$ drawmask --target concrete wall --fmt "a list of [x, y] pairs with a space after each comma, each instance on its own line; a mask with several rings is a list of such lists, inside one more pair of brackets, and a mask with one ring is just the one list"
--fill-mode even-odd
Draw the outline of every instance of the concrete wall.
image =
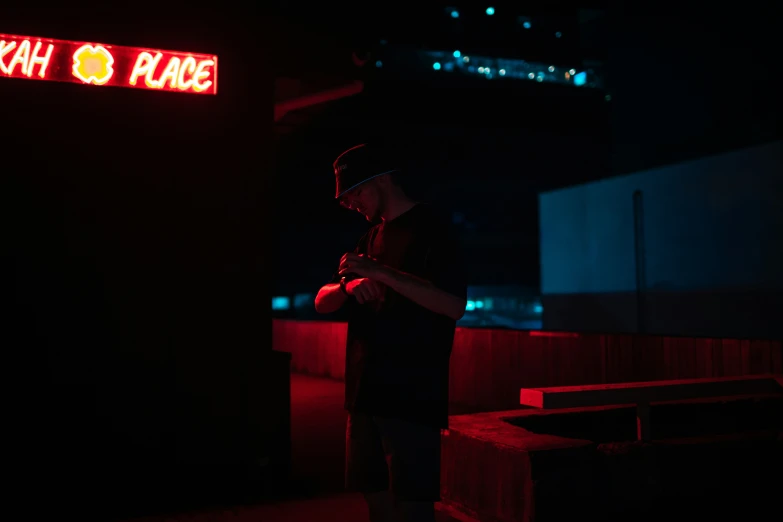
[[[646, 332], [663, 334], [735, 337], [772, 337], [783, 335], [783, 324], [778, 321], [783, 309], [783, 141], [768, 144], [539, 195], [542, 287], [545, 328], [560, 330]], [[635, 242], [633, 192], [641, 191], [643, 203], [643, 295], [640, 314], [637, 318]]]

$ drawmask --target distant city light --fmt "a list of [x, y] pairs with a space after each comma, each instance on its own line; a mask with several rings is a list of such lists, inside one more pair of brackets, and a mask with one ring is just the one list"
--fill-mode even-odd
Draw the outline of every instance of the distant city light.
[[[583, 86], [592, 88], [603, 89], [603, 80], [600, 75], [596, 75], [591, 71], [585, 71], [577, 74], [576, 70], [544, 63], [529, 62], [522, 60], [479, 55], [467, 57], [460, 50], [424, 50], [420, 51], [421, 56], [426, 57], [424, 63], [431, 63], [434, 71], [439, 71], [439, 74], [459, 71], [464, 74], [479, 74], [486, 79], [490, 79], [502, 77], [506, 82], [510, 79], [522, 79], [527, 78], [544, 83], [559, 83], [578, 87]], [[380, 62], [376, 64], [377, 68], [381, 66]]]
[[310, 308], [313, 306], [313, 301], [315, 296], [312, 294], [305, 293], [303, 294], [297, 294], [294, 296], [294, 300], [293, 304], [295, 309]]
[[288, 310], [290, 307], [290, 297], [279, 296], [274, 298], [273, 296], [271, 306], [273, 310]]

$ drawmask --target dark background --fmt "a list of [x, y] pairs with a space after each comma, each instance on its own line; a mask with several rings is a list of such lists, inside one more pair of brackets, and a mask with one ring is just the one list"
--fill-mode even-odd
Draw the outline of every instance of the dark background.
[[116, 88], [94, 89], [81, 85], [4, 79], [0, 87], [4, 162], [2, 170], [3, 243], [11, 292], [2, 332], [9, 386], [6, 425], [10, 432], [9, 471], [19, 492], [14, 499], [62, 514], [77, 508], [87, 517], [101, 519], [218, 498], [243, 494], [242, 484], [263, 482], [262, 467], [286, 469], [287, 365], [270, 357], [268, 222], [272, 216], [272, 79], [262, 23], [250, 9], [205, 10], [159, 5], [153, 11], [128, 6], [74, 11], [67, 9], [2, 11], [2, 32], [210, 53], [220, 56], [220, 96], [194, 96]]
[[[331, 273], [334, 264], [366, 227], [358, 216], [347, 215], [333, 204], [331, 162], [342, 150], [368, 137], [397, 143], [400, 156], [407, 160], [409, 180], [419, 194], [460, 215], [460, 226], [471, 263], [471, 283], [477, 285], [519, 284], [537, 289], [539, 282], [537, 193], [566, 186], [638, 171], [778, 139], [780, 68], [776, 67], [774, 18], [766, 8], [690, 10], [686, 7], [666, 11], [643, 6], [599, 10], [516, 8], [533, 19], [532, 37], [506, 30], [497, 5], [494, 17], [485, 17], [478, 7], [460, 9], [459, 25], [475, 29], [482, 38], [454, 35], [453, 21], [440, 6], [415, 10], [384, 8], [382, 17], [346, 9], [339, 17], [329, 9], [310, 8], [296, 26], [302, 36], [295, 56], [280, 55], [282, 76], [363, 79], [365, 93], [321, 106], [291, 124], [282, 121], [278, 166], [283, 197], [290, 204], [281, 210], [280, 221], [286, 223], [281, 243], [291, 270], [282, 272], [274, 284], [278, 295], [312, 291]], [[481, 51], [555, 63], [600, 63], [605, 79], [605, 88], [582, 90], [548, 83], [462, 79], [410, 61], [377, 68], [371, 66], [377, 57], [393, 55], [389, 50], [422, 47], [470, 52], [476, 39], [486, 42]], [[367, 48], [369, 65], [358, 69], [350, 58], [350, 51]], [[550, 28], [562, 26], [562, 39], [552, 38]], [[513, 33], [504, 46], [497, 35]], [[302, 225], [313, 232], [304, 239]], [[498, 27], [485, 27], [492, 18]]]
[[[701, 12], [542, 10], [530, 9], [539, 36], [517, 35], [510, 46], [490, 20], [474, 21], [478, 36], [462, 41], [440, 9], [367, 6], [361, 9], [294, 5], [264, 13], [255, 5], [194, 7], [156, 3], [154, 8], [103, 6], [87, 10], [2, 8], [0, 32], [218, 54], [220, 61], [220, 95], [212, 97], [0, 79], [4, 274], [9, 300], [2, 327], [7, 389], [10, 472], [20, 490], [61, 514], [91, 497], [96, 519], [148, 511], [152, 508], [241, 497], [245, 491], [267, 491], [286, 466], [286, 365], [270, 355], [270, 296], [315, 291], [368, 225], [334, 205], [331, 162], [341, 151], [369, 137], [396, 143], [412, 190], [457, 214], [469, 261], [471, 284], [539, 287], [537, 192], [781, 138], [775, 19], [771, 12], [714, 8]], [[450, 49], [457, 40], [465, 52], [497, 53], [551, 62], [602, 62], [605, 88], [579, 90], [548, 84], [450, 80], [417, 63], [398, 68], [356, 67], [351, 52], [373, 59], [382, 38], [396, 48], [428, 46]], [[273, 126], [273, 102], [291, 96], [278, 80], [292, 78], [314, 91], [354, 80], [365, 81], [365, 94], [290, 115]], [[74, 150], [83, 151], [86, 163], [71, 163]], [[563, 28], [562, 42], [551, 37], [553, 27]]]

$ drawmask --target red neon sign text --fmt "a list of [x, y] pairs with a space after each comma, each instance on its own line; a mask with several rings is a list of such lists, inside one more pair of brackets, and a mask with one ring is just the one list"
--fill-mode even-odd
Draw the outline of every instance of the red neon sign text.
[[206, 94], [217, 94], [217, 56], [169, 51], [106, 45], [84, 42], [77, 42], [0, 34], [0, 77], [23, 78], [86, 84], [96, 86], [114, 86]]
[[[215, 66], [215, 61], [210, 59], [197, 61], [194, 57], [188, 56], [182, 60], [176, 56], [172, 56], [159, 75], [155, 72], [159, 70], [163, 53], [157, 53], [153, 56], [150, 52], [140, 52], [131, 73], [129, 84], [135, 86], [140, 76], [144, 76], [145, 85], [153, 89], [160, 89], [167, 86], [172, 89], [177, 89], [185, 91], [191, 89], [196, 92], [204, 92], [214, 84], [210, 79], [210, 68]], [[157, 76], [157, 80], [153, 79]]]
[[[31, 44], [29, 40], [22, 40], [20, 44], [14, 40], [7, 41], [0, 38], [0, 72], [9, 76], [13, 75], [17, 66], [21, 66], [20, 69], [21, 74], [31, 78], [35, 66], [39, 65], [38, 75], [41, 79], [45, 78], [47, 68], [54, 48], [54, 44], [48, 44], [43, 55], [39, 54], [43, 46], [42, 41], [37, 41], [31, 51]], [[5, 61], [5, 56], [12, 56], [6, 65]]]

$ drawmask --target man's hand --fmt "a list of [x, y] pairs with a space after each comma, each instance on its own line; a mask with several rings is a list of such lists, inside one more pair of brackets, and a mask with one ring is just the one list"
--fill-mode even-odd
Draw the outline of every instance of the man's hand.
[[465, 297], [454, 295], [439, 288], [430, 281], [414, 275], [400, 271], [383, 264], [368, 256], [349, 253], [342, 257], [339, 271], [339, 275], [353, 274], [369, 279], [383, 288], [388, 288], [435, 313], [449, 317], [456, 321], [464, 316], [467, 301]]
[[345, 284], [345, 288], [348, 294], [354, 296], [359, 304], [363, 304], [367, 302], [376, 301], [383, 301], [385, 297], [385, 287], [382, 285], [368, 278], [361, 278], [350, 281]]
[[340, 262], [339, 271], [339, 275], [354, 274], [364, 278], [378, 279], [378, 277], [385, 267], [369, 256], [350, 253], [346, 253], [342, 258]]

